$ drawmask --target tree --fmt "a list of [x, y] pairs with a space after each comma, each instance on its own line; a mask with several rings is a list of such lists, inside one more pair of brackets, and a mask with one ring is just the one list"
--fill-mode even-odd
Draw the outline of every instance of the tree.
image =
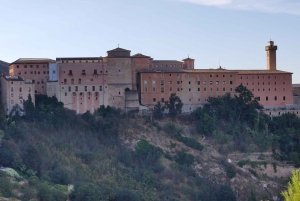
[[160, 102], [158, 102], [154, 107], [153, 113], [153, 117], [157, 119], [161, 119], [163, 117], [163, 113], [165, 109], [164, 105], [163, 107], [162, 107]]
[[300, 169], [295, 169], [292, 173], [291, 181], [288, 184], [288, 188], [287, 190], [282, 192], [282, 194], [285, 199], [285, 201], [293, 201], [300, 200]]
[[92, 183], [78, 183], [77, 185], [76, 183], [74, 190], [71, 194], [70, 196], [72, 201], [79, 201], [83, 200], [88, 201], [96, 201], [100, 200], [101, 196], [101, 189], [96, 185]]
[[169, 115], [172, 117], [176, 117], [177, 115], [181, 113], [183, 104], [180, 98], [174, 93], [173, 92], [170, 96], [169, 101], [168, 101], [165, 103], [166, 107], [169, 111]]
[[221, 185], [223, 186], [220, 186], [219, 190], [216, 192], [217, 198], [218, 201], [236, 201], [236, 197], [230, 186], [226, 185]]
[[34, 110], [35, 112], [34, 103], [33, 105], [31, 94], [28, 95], [28, 100], [24, 101], [23, 104], [23, 109], [25, 113], [25, 118], [30, 121], [32, 121], [34, 116]]

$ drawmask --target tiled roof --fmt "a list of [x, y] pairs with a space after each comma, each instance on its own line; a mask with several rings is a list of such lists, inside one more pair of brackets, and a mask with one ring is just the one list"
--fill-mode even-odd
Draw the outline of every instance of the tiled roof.
[[148, 56], [144, 55], [140, 53], [133, 55], [132, 56], [132, 57], [137, 58], [151, 58]]
[[235, 70], [238, 71], [238, 74], [282, 74], [284, 73], [291, 74], [293, 73], [289, 72], [278, 70]]
[[183, 70], [184, 72], [193, 73], [216, 73], [220, 72], [225, 73], [238, 73], [238, 71], [232, 70], [223, 69], [217, 68], [219, 69], [197, 69]]
[[102, 57], [62, 57], [60, 58], [56, 58], [56, 61], [61, 60], [100, 60], [104, 58]]
[[174, 72], [179, 73], [185, 72], [183, 70], [179, 69], [145, 69], [143, 70], [138, 70], [138, 72], [143, 73], [176, 73]]
[[182, 63], [181, 61], [173, 60], [153, 60], [153, 63], [171, 63], [175, 62]]
[[110, 50], [107, 52], [116, 51], [126, 51], [130, 52], [130, 50], [128, 50], [121, 48], [117, 47], [119, 48], [112, 49], [114, 50]]
[[195, 60], [193, 59], [188, 57], [188, 58], [183, 59], [182, 61], [187, 60]]
[[10, 65], [15, 64], [31, 64], [35, 63], [33, 64], [40, 63], [55, 63], [55, 60], [50, 59], [46, 58], [21, 58], [11, 63]]

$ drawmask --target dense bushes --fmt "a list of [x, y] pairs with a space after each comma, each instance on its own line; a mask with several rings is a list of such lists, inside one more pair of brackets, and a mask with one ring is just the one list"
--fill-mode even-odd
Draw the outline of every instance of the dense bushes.
[[179, 128], [175, 125], [171, 123], [168, 123], [165, 128], [165, 130], [169, 135], [171, 137], [179, 141], [184, 143], [187, 146], [197, 150], [202, 151], [204, 147], [203, 145], [199, 143], [196, 139], [192, 138], [190, 138], [182, 136], [182, 128]]

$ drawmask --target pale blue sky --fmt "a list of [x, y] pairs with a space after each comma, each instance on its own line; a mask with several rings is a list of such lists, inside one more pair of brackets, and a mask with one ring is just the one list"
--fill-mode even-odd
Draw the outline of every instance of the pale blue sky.
[[115, 48], [119, 43], [122, 48], [131, 50], [132, 54], [139, 53], [146, 54], [156, 59], [173, 59], [180, 60], [186, 58], [188, 54], [195, 59], [196, 68], [217, 68], [219, 64], [219, 58], [222, 66], [228, 69], [266, 69], [266, 54], [264, 48], [271, 37], [278, 46], [277, 57], [277, 69], [293, 72], [293, 83], [300, 83], [300, 0], [121, 0], [7, 0], [0, 0], [0, 60], [11, 62], [19, 58], [44, 58], [94, 56], [106, 56], [106, 51]]

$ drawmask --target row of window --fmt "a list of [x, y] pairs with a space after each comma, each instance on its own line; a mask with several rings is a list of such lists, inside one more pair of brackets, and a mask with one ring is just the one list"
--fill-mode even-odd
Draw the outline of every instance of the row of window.
[[[28, 87], [28, 92], [31, 92], [31, 87]], [[15, 91], [14, 90], [13, 86], [12, 88], [11, 86], [11, 92]], [[19, 90], [19, 92], [22, 92], [22, 87], [20, 87]]]
[[[161, 98], [161, 102], [165, 102], [164, 98]], [[156, 98], [153, 98], [153, 102], [156, 102]], [[200, 100], [202, 99], [198, 98], [198, 102], [202, 101]], [[191, 100], [193, 99], [189, 99], [189, 102], [193, 101]], [[190, 109], [191, 111], [191, 108]]]
[[[265, 82], [262, 82], [261, 84], [264, 85], [265, 85]], [[271, 85], [271, 82], [268, 82], [268, 85]], [[274, 82], [274, 85], [277, 85], [277, 82]], [[260, 83], [259, 81], [257, 84], [258, 85], [260, 85]], [[246, 84], [247, 85], [249, 85], [248, 81]], [[254, 85], [254, 82], [252, 82], [252, 85]], [[285, 82], [283, 82], [283, 85], [285, 85]]]
[[[41, 74], [42, 72], [40, 71], [30, 71], [30, 74]], [[44, 71], [43, 70], [43, 74], [49, 74], [49, 71]], [[27, 71], [25, 71], [24, 74], [27, 74]], [[18, 72], [19, 75], [21, 75], [21, 72]]]
[[[19, 100], [20, 104], [23, 104], [23, 100], [21, 99]], [[11, 104], [14, 104], [14, 100], [11, 100]]]
[[[98, 71], [99, 70], [95, 69], [94, 68], [93, 75], [98, 75]], [[73, 75], [73, 71], [71, 70], [70, 69], [68, 75]], [[84, 75], [86, 75], [86, 71], [84, 70], [82, 70], [81, 74]], [[55, 74], [55, 71], [53, 71], [53, 74]], [[104, 71], [100, 71], [100, 75], [102, 72]], [[65, 73], [65, 71], [62, 72]], [[121, 71], [120, 69], [119, 72]], [[107, 71], [106, 72], [107, 74]]]
[[[165, 81], [163, 80], [161, 80], [160, 83], [161, 86], [164, 86]], [[156, 86], [156, 81], [154, 80], [152, 80], [152, 86]], [[144, 85], [147, 86], [148, 86], [148, 81], [146, 80], [144, 80]], [[221, 83], [222, 82], [217, 81], [216, 80], [215, 84], [218, 85]], [[181, 81], [177, 81], [176, 80], [177, 84], [181, 84], [183, 82]], [[201, 81], [197, 81], [197, 85], [201, 85]], [[226, 85], [226, 81], [222, 81], [223, 86], [224, 85]], [[205, 85], [208, 83], [205, 81], [203, 81], [203, 85]], [[233, 83], [233, 81], [229, 81], [230, 85], [234, 84]], [[213, 85], [213, 81], [210, 81], [209, 84], [212, 85]], [[170, 81], [167, 83], [171, 84], [174, 82]], [[188, 84], [191, 84], [191, 81], [188, 81]]]
[[[83, 63], [81, 62], [89, 63], [89, 61], [88, 60], [82, 61], [84, 60], [74, 61], [76, 60], [71, 61], [65, 60], [67, 61], [62, 61], [62, 63], [70, 63], [68, 62], [73, 63], [77, 63], [75, 62]], [[90, 61], [90, 63], [101, 62], [103, 61], [100, 60], [94, 60]]]
[[[96, 87], [97, 86], [92, 86], [91, 90], [92, 88], [92, 91], [96, 91], [97, 90], [102, 91], [103, 89], [103, 87], [102, 86]], [[69, 93], [70, 92], [72, 91], [72, 87], [70, 85], [68, 88]], [[87, 91], [88, 91], [88, 86], [84, 86], [84, 90]], [[75, 86], [75, 91], [78, 91], [78, 86]], [[61, 88], [64, 89], [64, 87]]]
[[[269, 101], [269, 97], [267, 95], [265, 98], [266, 101]], [[277, 101], [278, 99], [278, 97], [276, 96], [274, 96], [274, 100]], [[283, 95], [282, 100], [285, 101], [286, 99], [285, 95], [284, 97]], [[258, 98], [258, 101], [262, 100], [259, 98], [261, 97], [256, 97]]]
[[[267, 102], [269, 100], [268, 96], [266, 96], [265, 99]], [[278, 100], [277, 96], [275, 96], [274, 99], [276, 102]], [[282, 100], [285, 101], [286, 99], [285, 95], [284, 97], [283, 95]], [[161, 102], [164, 102], [165, 101], [164, 98], [161, 98]], [[153, 102], [156, 102], [156, 98], [153, 98]], [[258, 101], [260, 101], [260, 97], [258, 97]], [[189, 101], [190, 103], [192, 99], [189, 99]], [[198, 100], [200, 103], [200, 98]], [[279, 113], [280, 115], [280, 112]], [[297, 113], [298, 115], [298, 112]]]
[[[67, 84], [68, 84], [68, 80], [66, 79], [64, 79], [63, 82], [60, 83]], [[82, 81], [80, 77], [78, 80], [78, 84], [82, 84]], [[74, 84], [75, 82], [75, 80], [73, 79], [71, 79], [71, 84]], [[95, 80], [93, 78], [92, 77], [90, 80], [91, 82]], [[106, 80], [103, 81], [106, 82]]]
[[[255, 79], [255, 76], [249, 76], [244, 76], [244, 78], [248, 79], [248, 77], [249, 77], [250, 80], [250, 77], [253, 79]], [[260, 78], [264, 79], [266, 77], [264, 76], [257, 76], [257, 79], [261, 79]], [[266, 75], [267, 79], [271, 79], [271, 76], [267, 76]], [[277, 77], [275, 74], [274, 79], [277, 79]], [[285, 79], [285, 75], [283, 75], [282, 78]], [[243, 76], [240, 76], [240, 79], [243, 79]]]
[[[33, 69], [34, 65], [28, 65], [31, 69], [32, 67]], [[42, 65], [43, 68], [46, 68], [48, 66], [46, 65]], [[15, 66], [18, 68], [20, 68], [20, 65]], [[27, 68], [27, 65], [25, 65], [24, 64], [24, 68]], [[39, 68], [39, 65], [37, 65], [34, 67]]]
[[[221, 88], [223, 89], [217, 87], [216, 90], [217, 92], [222, 90], [224, 93], [226, 90], [225, 86], [224, 88]], [[160, 93], [164, 93], [165, 92], [165, 88], [163, 87], [160, 88]], [[152, 89], [152, 92], [156, 92], [156, 88], [154, 86]], [[148, 92], [148, 88], [146, 86], [144, 91], [147, 93]], [[209, 90], [205, 87], [204, 86], [203, 91], [207, 92], [205, 91], [207, 91]], [[182, 88], [177, 88], [177, 91], [181, 91], [184, 89]], [[171, 86], [169, 89], [170, 93], [171, 91], [172, 93], [173, 89]], [[188, 88], [188, 91], [192, 91], [192, 89], [190, 88]], [[199, 88], [197, 88], [197, 91], [201, 91], [201, 89]], [[213, 90], [213, 88], [210, 88], [211, 93]], [[233, 90], [233, 88], [230, 88], [231, 93]]]
[[[203, 78], [206, 78], [207, 77], [206, 74], [203, 74]], [[179, 73], [177, 73], [177, 77], [180, 77], [181, 74]], [[197, 76], [197, 78], [200, 78], [201, 77], [199, 73]], [[161, 77], [164, 77], [164, 73], [161, 73]], [[191, 78], [191, 74], [188, 74], [188, 78]], [[211, 78], [214, 76], [211, 74], [208, 76]], [[172, 77], [172, 73], [169, 73], [169, 76]], [[228, 76], [233, 77], [233, 75], [231, 74]], [[219, 76], [217, 73], [216, 77], [218, 78]], [[223, 77], [225, 77], [224, 73], [222, 76]], [[220, 76], [221, 78], [221, 75]]]
[[[166, 64], [159, 64], [161, 65], [157, 64], [155, 66], [157, 69], [158, 67], [165, 68], [163, 67], [168, 68], [168, 67], [172, 68], [176, 68], [178, 66], [175, 64], [168, 64], [170, 65]], [[182, 64], [180, 64], [179, 67], [182, 68]]]

